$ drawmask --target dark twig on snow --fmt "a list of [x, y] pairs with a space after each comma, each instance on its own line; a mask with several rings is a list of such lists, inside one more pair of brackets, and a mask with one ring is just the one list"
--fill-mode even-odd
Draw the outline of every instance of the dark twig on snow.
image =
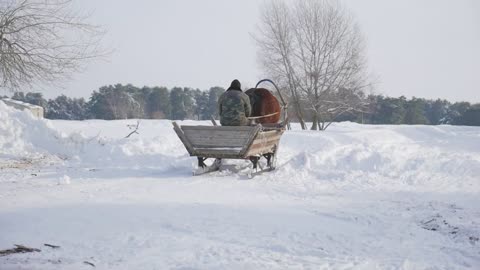
[[129, 128], [130, 129], [134, 128], [135, 129], [124, 138], [129, 138], [132, 134], [137, 133], [135, 134], [140, 134], [137, 131], [139, 127], [140, 121], [141, 120], [137, 120], [137, 124], [135, 125], [127, 125]]
[[46, 243], [43, 245], [51, 248], [56, 249], [60, 248], [60, 246], [50, 244]]
[[95, 267], [95, 264], [92, 263], [87, 261], [85, 261], [82, 263], [89, 265], [93, 267]]
[[41, 251], [40, 249], [32, 248], [21, 245], [16, 245], [15, 244], [16, 248], [4, 250], [0, 250], [0, 256], [5, 256], [10, 254], [21, 253], [35, 252], [39, 252]]

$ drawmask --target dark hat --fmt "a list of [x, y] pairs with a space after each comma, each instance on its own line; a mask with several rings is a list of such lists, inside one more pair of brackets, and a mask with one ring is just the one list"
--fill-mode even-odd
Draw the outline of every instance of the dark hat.
[[229, 86], [228, 90], [232, 89], [235, 90], [241, 90], [241, 83], [236, 79], [232, 81], [230, 87]]

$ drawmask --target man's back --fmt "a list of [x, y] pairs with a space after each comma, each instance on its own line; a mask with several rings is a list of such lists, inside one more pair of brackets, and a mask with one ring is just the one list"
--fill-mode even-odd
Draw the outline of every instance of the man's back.
[[235, 80], [230, 88], [220, 96], [218, 103], [219, 107], [220, 121], [223, 126], [236, 126], [247, 125], [248, 121], [247, 117], [250, 117], [251, 109], [249, 97], [241, 91], [239, 81], [236, 86]]

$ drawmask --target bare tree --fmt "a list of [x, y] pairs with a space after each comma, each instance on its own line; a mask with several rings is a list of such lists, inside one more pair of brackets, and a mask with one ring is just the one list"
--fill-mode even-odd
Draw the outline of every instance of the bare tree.
[[312, 129], [325, 130], [335, 118], [342, 114], [362, 110], [366, 105], [366, 100], [363, 91], [370, 85], [367, 79], [363, 40], [358, 28], [349, 14], [336, 0], [297, 0], [291, 6], [282, 1], [275, 0], [265, 4], [262, 11], [262, 20], [256, 40], [259, 46], [261, 62], [266, 72], [287, 88], [303, 128], [305, 129], [301, 104], [305, 104], [313, 119]]
[[292, 64], [294, 40], [292, 25], [287, 18], [291, 17], [289, 7], [282, 1], [272, 1], [263, 6], [261, 17], [261, 24], [258, 35], [253, 37], [259, 46], [260, 59], [264, 68], [271, 77], [279, 84], [281, 89], [289, 89], [286, 93], [292, 102], [296, 116], [301, 125], [302, 129], [306, 129], [304, 118], [300, 103], [300, 98]]
[[107, 53], [99, 47], [100, 41], [104, 35], [104, 31], [99, 27], [86, 22], [88, 16], [83, 16], [73, 11], [71, 0], [0, 0], [0, 87], [16, 90], [23, 86], [30, 86], [34, 84], [52, 84], [64, 79], [68, 79], [73, 73], [81, 70], [87, 60], [99, 57]]

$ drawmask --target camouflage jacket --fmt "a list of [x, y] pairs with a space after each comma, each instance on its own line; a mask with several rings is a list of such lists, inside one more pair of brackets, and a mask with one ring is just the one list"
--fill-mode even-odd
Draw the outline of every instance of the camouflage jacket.
[[221, 125], [226, 126], [236, 126], [247, 125], [248, 121], [247, 117], [249, 117], [251, 113], [251, 107], [249, 97], [244, 93], [240, 90], [228, 90], [221, 95], [218, 101], [219, 112]]

